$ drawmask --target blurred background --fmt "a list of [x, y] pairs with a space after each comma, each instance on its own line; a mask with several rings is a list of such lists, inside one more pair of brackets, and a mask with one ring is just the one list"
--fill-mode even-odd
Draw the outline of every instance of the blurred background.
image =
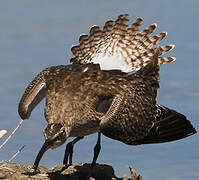
[[[0, 129], [7, 129], [9, 134], [15, 128], [20, 119], [17, 111], [18, 107], [18, 103], [25, 89], [31, 80], [43, 69], [50, 66], [62, 64], [68, 64], [71, 56], [70, 46], [78, 43], [78, 39], [80, 34], [89, 32], [89, 28], [95, 24], [103, 26], [105, 21], [109, 19], [116, 19], [119, 14], [124, 13], [129, 13], [130, 23], [138, 17], [143, 17], [144, 21], [143, 25], [141, 29], [153, 23], [157, 23], [158, 27], [155, 33], [167, 31], [169, 36], [160, 44], [176, 44], [175, 49], [167, 54], [177, 58], [176, 62], [162, 66], [161, 71], [160, 88], [158, 92], [158, 103], [163, 104], [180, 112], [187, 116], [198, 131], [199, 129], [198, 107], [199, 103], [199, 62], [198, 58], [199, 44], [198, 32], [199, 26], [198, 22], [199, 14], [199, 1], [173, 0], [162, 1], [156, 0], [127, 0], [123, 1], [119, 0], [100, 1], [96, 0], [83, 0], [69, 1], [61, 0], [57, 1], [14, 0], [0, 1]], [[144, 180], [185, 180], [189, 179], [194, 180], [199, 179], [199, 156], [198, 152], [199, 146], [199, 135], [195, 135], [179, 141], [162, 144], [134, 146], [129, 146], [114, 140], [109, 139], [103, 136], [102, 141], [102, 149], [98, 159], [98, 163], [105, 163], [113, 166], [118, 176], [125, 174], [129, 175], [128, 165], [133, 165], [137, 172], [141, 174]], [[17, 163], [33, 164], [35, 158], [44, 141], [43, 133], [43, 129], [47, 124], [43, 116], [44, 100], [32, 113], [31, 118], [23, 123], [23, 125], [11, 140], [0, 151], [0, 160], [7, 160], [23, 145], [25, 145], [23, 152], [13, 161]], [[91, 162], [93, 155], [93, 148], [96, 142], [97, 138], [96, 134], [86, 137], [75, 146], [74, 151], [74, 162]], [[65, 145], [53, 150], [47, 151], [41, 161], [40, 165], [49, 167], [61, 163], [64, 155]]]

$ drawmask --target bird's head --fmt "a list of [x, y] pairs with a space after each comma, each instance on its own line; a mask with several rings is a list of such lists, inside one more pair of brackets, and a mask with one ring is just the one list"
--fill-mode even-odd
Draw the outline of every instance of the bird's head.
[[48, 141], [49, 143], [49, 148], [54, 149], [66, 142], [67, 136], [66, 129], [62, 124], [58, 123], [52, 123], [48, 125], [44, 130], [44, 135], [47, 143]]
[[43, 155], [49, 148], [54, 149], [61, 145], [67, 140], [68, 136], [67, 130], [65, 126], [59, 123], [50, 123], [52, 124], [48, 124], [48, 125], [44, 130], [45, 142], [39, 152], [35, 160], [34, 166], [35, 172]]

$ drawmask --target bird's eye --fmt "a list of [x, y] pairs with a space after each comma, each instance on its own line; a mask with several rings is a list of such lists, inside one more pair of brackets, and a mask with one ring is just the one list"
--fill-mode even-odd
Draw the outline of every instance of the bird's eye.
[[60, 134], [60, 136], [65, 136], [65, 131], [61, 131]]
[[62, 138], [62, 134], [58, 135], [58, 137], [57, 135], [56, 140], [60, 141]]
[[65, 135], [65, 132], [64, 131], [60, 132], [60, 133], [56, 138], [56, 140], [60, 140], [61, 141], [62, 140], [64, 135]]

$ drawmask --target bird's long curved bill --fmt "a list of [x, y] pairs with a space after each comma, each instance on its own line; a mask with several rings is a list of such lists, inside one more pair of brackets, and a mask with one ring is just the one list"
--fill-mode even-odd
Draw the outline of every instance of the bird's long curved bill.
[[40, 161], [43, 155], [50, 147], [50, 145], [53, 143], [50, 141], [46, 140], [39, 152], [35, 160], [35, 161], [33, 166], [35, 173], [37, 169]]

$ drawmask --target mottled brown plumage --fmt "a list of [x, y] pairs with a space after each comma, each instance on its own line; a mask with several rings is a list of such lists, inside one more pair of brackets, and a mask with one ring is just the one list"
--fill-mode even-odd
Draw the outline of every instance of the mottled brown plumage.
[[[153, 49], [150, 49], [165, 37], [167, 33], [162, 33], [149, 37], [156, 27], [154, 23], [139, 33], [138, 31], [143, 19], [139, 18], [128, 28], [128, 19], [126, 14], [120, 15], [116, 21], [110, 20], [106, 22], [103, 31], [97, 26], [92, 27], [89, 35], [82, 35], [79, 39], [80, 45], [72, 46], [72, 51], [75, 56], [71, 61], [73, 65], [63, 65], [50, 67], [42, 71], [30, 84], [25, 91], [19, 104], [19, 114], [22, 119], [28, 119], [35, 106], [46, 96], [45, 118], [48, 122], [48, 126], [44, 130], [44, 134], [46, 141], [39, 153], [35, 162], [35, 169], [37, 169], [38, 164], [44, 152], [49, 148], [55, 148], [65, 142], [68, 137], [78, 137], [68, 145], [72, 146], [84, 136], [94, 133], [99, 132], [98, 142], [95, 149], [95, 155], [93, 159], [93, 164], [95, 164], [100, 146], [100, 132], [106, 136], [123, 142], [132, 145], [167, 142], [183, 138], [197, 132], [184, 115], [161, 105], [156, 104], [157, 89], [159, 88], [159, 75], [160, 65], [174, 60], [174, 57], [159, 57], [174, 47], [172, 45], [166, 46], [159, 46]], [[103, 68], [107, 60], [116, 64], [119, 63], [118, 68]], [[70, 162], [72, 162], [72, 153], [67, 146], [64, 161], [66, 165], [68, 156], [71, 156]], [[132, 74], [128, 72], [138, 70]]]

